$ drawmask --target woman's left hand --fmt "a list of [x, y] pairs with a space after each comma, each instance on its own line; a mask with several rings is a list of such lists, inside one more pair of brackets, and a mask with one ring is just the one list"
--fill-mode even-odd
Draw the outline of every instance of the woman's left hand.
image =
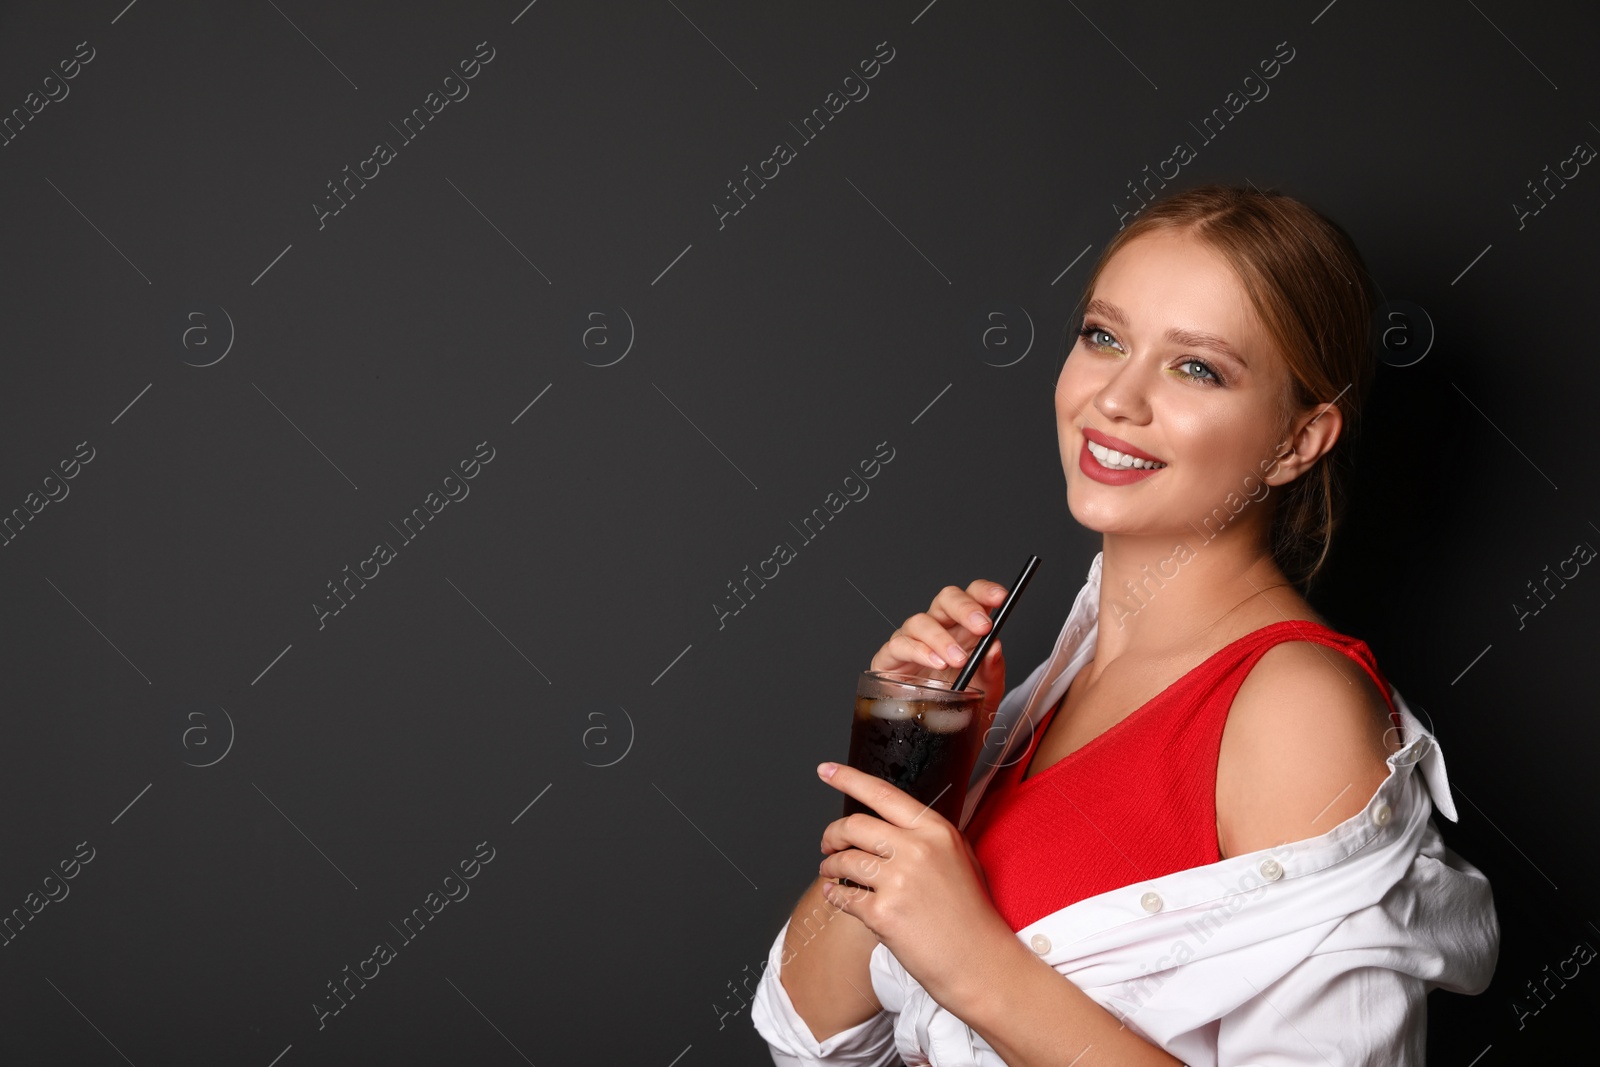
[[875, 776], [843, 764], [823, 763], [818, 770], [826, 782], [880, 814], [856, 813], [829, 823], [820, 842], [827, 857], [818, 868], [824, 878], [846, 878], [873, 891], [824, 883], [823, 892], [829, 901], [863, 923], [937, 1002], [949, 1009], [977, 991], [997, 950], [1016, 937], [990, 900], [980, 862], [962, 832], [947, 819], [894, 785]]

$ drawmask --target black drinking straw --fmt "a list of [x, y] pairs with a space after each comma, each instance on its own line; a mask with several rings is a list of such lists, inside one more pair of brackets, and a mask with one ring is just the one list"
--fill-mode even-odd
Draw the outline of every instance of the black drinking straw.
[[965, 689], [977, 667], [1006, 619], [1013, 605], [1027, 584], [1040, 561], [1040, 557], [1032, 554], [992, 621], [991, 629], [984, 634], [968, 659], [966, 665], [952, 684], [952, 692]]

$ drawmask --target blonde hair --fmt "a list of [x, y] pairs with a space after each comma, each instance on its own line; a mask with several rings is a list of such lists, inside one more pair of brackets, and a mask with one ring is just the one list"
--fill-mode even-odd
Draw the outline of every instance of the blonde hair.
[[1165, 196], [1149, 205], [1106, 245], [1085, 285], [1078, 310], [1089, 300], [1102, 270], [1120, 249], [1137, 237], [1160, 229], [1198, 237], [1230, 264], [1243, 285], [1259, 319], [1289, 372], [1289, 388], [1277, 400], [1278, 425], [1286, 432], [1293, 414], [1330, 400], [1339, 403], [1345, 427], [1334, 447], [1293, 481], [1280, 488], [1268, 541], [1277, 566], [1304, 594], [1327, 559], [1332, 535], [1342, 516], [1349, 455], [1377, 367], [1369, 337], [1376, 298], [1366, 267], [1352, 239], [1339, 225], [1301, 201], [1277, 191], [1211, 183]]

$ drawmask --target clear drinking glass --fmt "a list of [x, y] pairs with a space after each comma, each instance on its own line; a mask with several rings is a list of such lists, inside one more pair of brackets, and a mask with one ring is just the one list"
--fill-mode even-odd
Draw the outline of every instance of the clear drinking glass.
[[[847, 764], [892, 783], [957, 826], [968, 791], [968, 783], [992, 715], [983, 712], [984, 692], [973, 687], [953, 692], [949, 681], [904, 673], [867, 670], [859, 675]], [[843, 814], [874, 811], [846, 795]]]

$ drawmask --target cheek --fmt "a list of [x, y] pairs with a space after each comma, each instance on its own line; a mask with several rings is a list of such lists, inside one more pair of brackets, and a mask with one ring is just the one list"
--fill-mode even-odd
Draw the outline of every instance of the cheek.
[[1213, 495], [1234, 491], [1242, 494], [1260, 471], [1258, 449], [1260, 415], [1252, 411], [1235, 410], [1226, 412], [1187, 412], [1169, 415], [1170, 438], [1175, 455], [1181, 456], [1191, 468], [1199, 481], [1208, 484]]

